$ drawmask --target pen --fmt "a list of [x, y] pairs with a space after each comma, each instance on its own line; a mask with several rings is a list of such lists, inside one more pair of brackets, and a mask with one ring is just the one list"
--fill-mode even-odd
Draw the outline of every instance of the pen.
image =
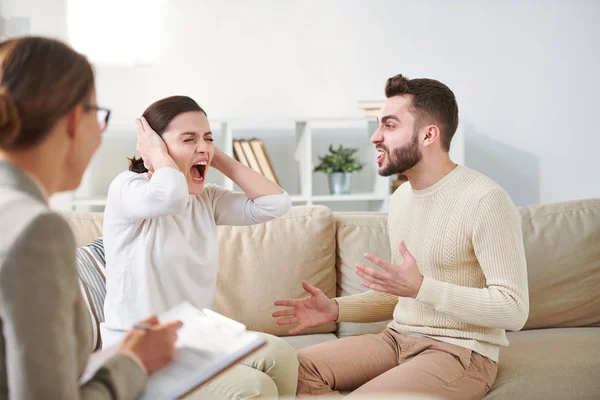
[[134, 329], [140, 329], [145, 330], [147, 331], [152, 329], [152, 325], [151, 325], [147, 323], [138, 323], [133, 326]]

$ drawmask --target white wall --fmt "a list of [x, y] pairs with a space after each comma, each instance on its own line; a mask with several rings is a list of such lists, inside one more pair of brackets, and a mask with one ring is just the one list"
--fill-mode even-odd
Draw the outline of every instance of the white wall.
[[68, 40], [67, 19], [66, 8], [68, 0], [0, 0], [0, 15], [6, 18], [15, 17], [29, 17], [31, 21], [30, 26], [32, 34], [50, 36], [62, 40]]
[[[29, 24], [30, 34], [49, 36], [61, 40], [68, 40], [67, 17], [66, 10], [67, 4], [67, 0], [0, 0], [0, 16], [6, 19], [13, 17], [29, 17]], [[68, 193], [58, 193], [51, 197], [49, 201], [50, 206], [57, 209], [70, 209], [70, 202], [72, 195], [69, 191]]]
[[[400, 72], [412, 77], [434, 77], [449, 85], [457, 95], [466, 137], [466, 164], [488, 174], [504, 186], [518, 205], [600, 196], [600, 137], [594, 122], [599, 105], [600, 80], [596, 74], [600, 59], [600, 27], [595, 23], [600, 13], [600, 3], [593, 1], [498, 2], [492, 1], [350, 1], [346, 0], [310, 1], [240, 0], [214, 1], [172, 0], [164, 16], [159, 49], [163, 64], [149, 67], [97, 66], [99, 103], [114, 109], [113, 126], [129, 126], [150, 102], [170, 94], [187, 94], [196, 98], [212, 117], [237, 117], [360, 116], [357, 100], [382, 98], [386, 78]], [[49, 21], [46, 10], [65, 10], [66, 0], [61, 0], [41, 11], [42, 0], [8, 0], [12, 5], [19, 3], [18, 11], [33, 14], [32, 30], [47, 34]], [[56, 31], [64, 33], [64, 18], [56, 14]]]

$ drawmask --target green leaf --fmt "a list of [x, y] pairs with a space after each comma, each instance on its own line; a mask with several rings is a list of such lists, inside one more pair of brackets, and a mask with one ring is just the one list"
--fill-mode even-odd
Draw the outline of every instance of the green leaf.
[[328, 153], [318, 157], [320, 163], [314, 167], [314, 172], [322, 172], [326, 174], [330, 174], [334, 172], [353, 172], [362, 170], [364, 166], [355, 155], [358, 149], [354, 148], [346, 148], [340, 144], [336, 150], [333, 146], [331, 143], [328, 148]]

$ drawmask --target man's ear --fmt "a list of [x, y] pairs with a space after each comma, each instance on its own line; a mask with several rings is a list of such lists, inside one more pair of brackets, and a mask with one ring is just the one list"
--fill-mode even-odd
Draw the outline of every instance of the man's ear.
[[75, 138], [79, 131], [79, 125], [80, 125], [83, 112], [83, 109], [81, 105], [77, 105], [73, 110], [69, 112], [66, 117], [67, 119], [67, 134], [69, 139], [75, 139]]
[[439, 140], [440, 140], [440, 137], [441, 133], [439, 127], [436, 125], [428, 125], [426, 127], [423, 142], [423, 146], [425, 147], [429, 146]]

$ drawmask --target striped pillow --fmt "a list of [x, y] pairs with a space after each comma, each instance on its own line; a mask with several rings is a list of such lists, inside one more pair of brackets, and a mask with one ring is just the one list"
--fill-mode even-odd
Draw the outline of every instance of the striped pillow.
[[100, 323], [104, 321], [104, 314], [103, 310], [106, 293], [105, 266], [105, 254], [103, 244], [103, 238], [101, 237], [86, 245], [76, 249], [76, 264], [79, 277], [79, 283], [81, 292], [83, 297], [86, 301], [92, 324], [92, 330], [93, 340], [92, 351], [99, 350], [102, 346], [100, 331]]

